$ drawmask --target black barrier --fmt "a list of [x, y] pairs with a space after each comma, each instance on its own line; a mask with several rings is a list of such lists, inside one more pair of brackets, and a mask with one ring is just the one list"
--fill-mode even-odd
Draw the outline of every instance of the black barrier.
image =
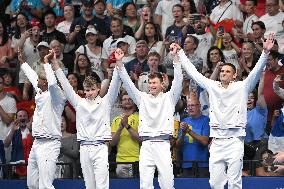
[[[0, 170], [4, 171], [3, 172], [3, 176], [4, 175], [3, 179], [19, 179], [17, 176], [17, 178], [14, 176], [15, 172], [15, 167], [22, 166], [26, 166], [29, 164], [25, 163], [21, 163], [17, 164], [0, 164]], [[70, 177], [66, 178], [63, 179], [73, 179], [73, 167], [72, 163], [67, 162], [69, 163], [58, 162], [57, 164], [56, 162], [56, 165], [61, 166], [68, 166], [70, 169]], [[24, 177], [21, 179], [25, 179]]]
[[[208, 161], [173, 161], [174, 169], [174, 174], [175, 178], [184, 178], [182, 172], [182, 163], [192, 163], [193, 176], [191, 177], [195, 178], [199, 178], [198, 173], [200, 167], [197, 165], [200, 163], [208, 163]], [[0, 170], [2, 167], [5, 174], [3, 175], [5, 175], [4, 179], [14, 179], [12, 175], [14, 171], [10, 171], [15, 167], [20, 166], [27, 166], [27, 164], [0, 164]], [[133, 169], [133, 176], [129, 178], [139, 178], [139, 162], [109, 162], [109, 165], [114, 167], [118, 164], [131, 164]], [[256, 176], [255, 172], [256, 164], [260, 161], [256, 160], [244, 160], [244, 164], [246, 164], [248, 172], [250, 173], [249, 176]], [[73, 167], [72, 163], [64, 163], [61, 162], [56, 165], [69, 166], [70, 170], [70, 177], [64, 178], [61, 179], [74, 179], [73, 176]], [[115, 170], [114, 168], [114, 173], [110, 174], [110, 178], [118, 178], [115, 174]], [[157, 172], [156, 170], [155, 176], [157, 176]], [[81, 177], [78, 178], [82, 178], [82, 175]]]

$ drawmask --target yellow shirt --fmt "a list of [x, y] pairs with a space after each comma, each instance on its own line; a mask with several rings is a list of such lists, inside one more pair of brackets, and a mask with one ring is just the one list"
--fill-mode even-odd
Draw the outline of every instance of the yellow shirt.
[[[126, 128], [123, 128], [117, 146], [117, 152], [116, 161], [119, 162], [132, 162], [139, 161], [139, 145], [138, 141], [133, 139]], [[139, 119], [138, 113], [132, 113], [128, 118], [128, 124], [136, 131], [138, 131]], [[115, 133], [118, 129], [121, 123], [122, 116], [118, 116], [116, 117], [115, 117], [112, 123], [111, 130], [112, 133]]]
[[[180, 127], [179, 123], [180, 123], [178, 119], [175, 118], [174, 121], [174, 130], [173, 137], [175, 141], [177, 140], [178, 136], [179, 127]], [[177, 158], [176, 156], [177, 150], [175, 145], [173, 145], [171, 149], [172, 155], [172, 160], [176, 160]]]

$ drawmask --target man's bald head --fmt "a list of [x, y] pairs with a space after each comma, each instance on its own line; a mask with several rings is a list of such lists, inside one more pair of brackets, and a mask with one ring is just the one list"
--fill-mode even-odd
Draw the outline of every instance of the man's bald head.
[[194, 95], [190, 95], [190, 97], [187, 102], [187, 106], [189, 115], [190, 117], [195, 118], [199, 117], [201, 114], [200, 108], [201, 108], [200, 102], [197, 96]]

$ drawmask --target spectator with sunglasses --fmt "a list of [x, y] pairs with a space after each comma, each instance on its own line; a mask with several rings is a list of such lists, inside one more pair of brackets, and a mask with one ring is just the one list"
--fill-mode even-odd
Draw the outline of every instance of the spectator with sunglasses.
[[111, 129], [112, 135], [112, 139], [111, 146], [117, 146], [116, 162], [118, 162], [116, 170], [117, 177], [122, 178], [129, 178], [135, 176], [135, 169], [133, 168], [133, 164], [124, 164], [124, 162], [139, 162], [139, 142], [141, 142], [138, 133], [139, 118], [136, 105], [134, 103], [127, 93], [124, 90], [119, 97], [123, 111], [119, 116], [115, 117], [112, 121]]
[[[178, 140], [176, 142], [177, 146], [180, 147], [183, 153], [183, 161], [209, 161], [209, 153], [208, 149], [210, 128], [209, 125], [209, 117], [201, 114], [201, 105], [199, 101], [197, 96], [191, 94], [190, 97], [187, 101], [187, 105], [188, 115], [187, 117], [181, 120], [179, 132], [178, 136]], [[197, 171], [195, 176], [205, 177], [209, 177], [208, 163], [197, 163]], [[194, 166], [191, 162], [187, 162], [182, 164], [183, 172], [183, 176], [187, 177], [190, 176], [194, 176]]]
[[138, 19], [137, 12], [137, 8], [135, 3], [133, 2], [127, 2], [122, 6], [122, 10], [123, 24], [130, 27], [133, 31], [134, 34], [138, 29], [140, 25], [140, 20]]

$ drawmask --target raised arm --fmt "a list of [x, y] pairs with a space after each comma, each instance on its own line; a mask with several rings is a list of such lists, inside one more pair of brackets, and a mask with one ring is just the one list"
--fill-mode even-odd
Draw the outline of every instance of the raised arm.
[[[257, 104], [263, 109], [267, 106], [266, 103], [264, 96], [264, 92], [263, 94], [264, 88], [264, 74], [261, 75], [263, 76], [261, 76], [258, 88], [258, 97]], [[284, 96], [284, 93], [283, 94]]]
[[19, 48], [18, 49], [18, 59], [21, 65], [21, 68], [27, 77], [30, 82], [33, 86], [36, 92], [38, 92], [41, 90], [38, 87], [38, 76], [36, 72], [25, 62], [25, 59], [23, 54], [23, 50]]
[[[48, 89], [50, 92], [51, 97], [53, 106], [56, 107], [63, 107], [65, 100], [66, 100], [64, 95], [63, 95], [62, 91], [58, 85], [57, 86], [57, 81], [51, 66], [49, 63], [49, 59], [52, 57], [53, 57], [52, 62], [54, 63], [56, 60], [56, 56], [53, 50], [50, 50], [49, 54], [44, 57], [44, 69], [46, 74], [46, 78], [48, 83]], [[57, 110], [60, 111], [62, 110]]]
[[180, 61], [182, 66], [190, 77], [194, 80], [195, 80], [197, 84], [201, 87], [205, 89], [209, 88], [211, 83], [212, 83], [212, 80], [209, 79], [204, 76], [200, 73], [199, 73], [195, 67], [189, 60], [186, 56], [184, 52], [179, 45], [178, 45], [174, 43], [170, 45], [171, 50], [173, 48], [177, 48], [175, 49], [177, 50], [173, 51], [174, 61], [175, 64], [178, 61]]
[[15, 133], [20, 127], [19, 121], [17, 120], [15, 120], [15, 121], [11, 123], [10, 131], [8, 133], [3, 142], [4, 143], [4, 147], [9, 147], [12, 142], [13, 137]]
[[55, 61], [52, 66], [59, 81], [64, 91], [64, 93], [68, 100], [74, 108], [76, 108], [79, 100], [81, 97], [77, 94], [75, 92], [69, 82], [64, 73], [58, 64], [57, 61]]
[[261, 75], [262, 72], [267, 61], [270, 49], [273, 47], [274, 43], [274, 34], [270, 34], [268, 38], [264, 43], [263, 41], [263, 50], [261, 55], [258, 61], [253, 69], [245, 80], [244, 79], [245, 84], [247, 87], [248, 92], [252, 91], [254, 88]]
[[282, 82], [281, 77], [280, 75], [277, 75], [273, 82], [273, 89], [276, 94], [281, 98], [284, 99], [284, 89], [283, 89], [279, 87], [279, 83], [281, 80]]
[[218, 80], [220, 73], [222, 67], [224, 63], [222, 62], [218, 62], [213, 72], [210, 77], [211, 80]]
[[24, 45], [24, 44], [26, 41], [26, 40], [30, 35], [32, 31], [32, 29], [30, 29], [26, 31], [22, 34], [21, 33], [21, 37], [16, 44], [14, 48], [14, 52], [17, 53], [18, 49], [18, 48], [23, 49]]
[[140, 103], [140, 94], [141, 92], [137, 89], [135, 85], [130, 78], [122, 62], [122, 58], [124, 55], [123, 51], [122, 50], [118, 48], [115, 52], [115, 56], [117, 61], [116, 60], [116, 64], [117, 64], [115, 69], [117, 69], [119, 75], [123, 83], [123, 87], [124, 87], [131, 98], [138, 107]]
[[173, 98], [173, 100], [175, 103], [175, 105], [178, 101], [179, 100], [182, 89], [182, 84], [183, 76], [181, 66], [181, 61], [180, 63], [179, 59], [175, 60], [176, 58], [175, 54], [177, 49], [172, 47], [170, 52], [174, 57], [173, 56], [174, 61], [173, 65], [174, 67], [174, 79], [173, 79], [171, 88], [169, 92]]
[[116, 101], [118, 94], [120, 86], [120, 80], [119, 78], [117, 69], [114, 69], [111, 81], [109, 86], [108, 91], [105, 97], [108, 98], [109, 101], [112, 106]]
[[107, 78], [103, 80], [101, 84], [101, 88], [99, 93], [100, 97], [103, 97], [107, 94], [110, 84], [114, 69], [107, 68]]

